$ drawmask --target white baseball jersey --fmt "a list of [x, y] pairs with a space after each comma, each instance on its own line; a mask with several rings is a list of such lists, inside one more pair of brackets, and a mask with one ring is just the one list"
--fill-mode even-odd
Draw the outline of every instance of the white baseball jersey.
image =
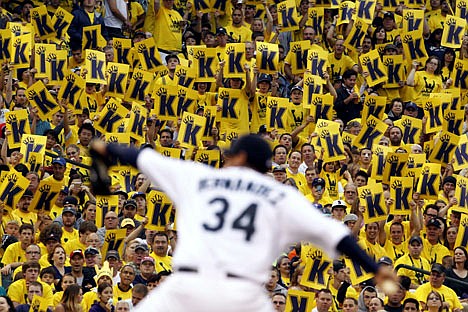
[[[310, 241], [319, 246], [331, 257], [336, 257], [336, 246], [349, 232], [345, 226], [323, 215], [312, 207], [302, 195], [290, 186], [280, 184], [272, 178], [245, 167], [232, 167], [221, 169], [216, 169], [200, 164], [164, 157], [152, 150], [146, 149], [139, 154], [137, 161], [138, 168], [163, 190], [173, 201], [177, 210], [178, 238], [177, 246], [173, 259], [174, 267], [194, 267], [200, 274], [221, 273], [223, 277], [228, 273], [243, 277], [250, 281], [254, 281], [255, 287], [262, 291], [261, 285], [269, 278], [272, 262], [288, 244], [302, 240]], [[212, 285], [215, 290], [220, 285]]]

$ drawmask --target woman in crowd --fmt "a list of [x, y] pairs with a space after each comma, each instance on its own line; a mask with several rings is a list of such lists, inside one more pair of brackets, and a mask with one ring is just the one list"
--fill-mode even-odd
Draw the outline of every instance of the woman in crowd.
[[0, 312], [14, 312], [16, 311], [13, 303], [9, 297], [7, 296], [0, 296]]
[[413, 98], [415, 98], [415, 102], [420, 105], [424, 99], [429, 98], [431, 93], [436, 93], [441, 92], [444, 86], [442, 80], [440, 73], [441, 69], [441, 64], [440, 59], [435, 56], [432, 56], [427, 59], [424, 71], [418, 71], [419, 65], [418, 61], [413, 60], [411, 70], [407, 78], [407, 85], [413, 87]]
[[288, 257], [286, 256], [282, 256], [278, 259], [277, 264], [278, 269], [280, 272], [280, 279], [278, 283], [282, 286], [286, 288], [287, 288], [291, 285], [290, 274], [290, 261]]
[[76, 284], [76, 279], [72, 274], [68, 273], [62, 277], [56, 288], [57, 292], [54, 295], [54, 306], [57, 306], [62, 300], [64, 292], [70, 285]]
[[107, 312], [114, 311], [113, 300], [113, 289], [111, 284], [105, 283], [101, 283], [98, 287], [97, 291], [99, 300], [98, 302], [93, 304], [90, 309], [89, 312]]
[[66, 258], [66, 254], [65, 250], [61, 245], [57, 245], [53, 250], [53, 252], [48, 255], [48, 259], [54, 269], [55, 273], [55, 280], [54, 284], [57, 285], [62, 277], [67, 273], [71, 273], [71, 267], [67, 266], [65, 266]]
[[[467, 250], [463, 247], [459, 246], [454, 249], [453, 266], [446, 272], [446, 276], [458, 280], [468, 283], [468, 255]], [[444, 283], [447, 286], [451, 288], [455, 291], [461, 302], [468, 303], [468, 289], [460, 284], [450, 281], [446, 279]]]
[[441, 296], [438, 292], [434, 291], [431, 291], [428, 295], [427, 297], [424, 311], [433, 312], [441, 312], [443, 309], [443, 300]]
[[83, 297], [83, 292], [80, 286], [76, 284], [72, 284], [67, 287], [63, 294], [63, 297], [61, 301], [55, 308], [54, 312], [82, 312], [82, 308], [81, 304]]

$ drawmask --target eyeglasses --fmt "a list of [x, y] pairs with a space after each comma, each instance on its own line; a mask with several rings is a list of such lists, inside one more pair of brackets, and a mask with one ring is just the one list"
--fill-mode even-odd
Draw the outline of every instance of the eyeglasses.
[[346, 194], [356, 194], [356, 192], [354, 191], [345, 191]]

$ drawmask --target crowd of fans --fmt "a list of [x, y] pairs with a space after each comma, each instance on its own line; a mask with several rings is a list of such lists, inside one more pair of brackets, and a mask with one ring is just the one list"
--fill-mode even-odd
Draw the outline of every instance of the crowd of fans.
[[[468, 157], [461, 169], [454, 170], [452, 158], [442, 164], [439, 176], [440, 188], [437, 199], [422, 199], [415, 186], [409, 215], [389, 214], [395, 199], [391, 197], [388, 183], [375, 176], [375, 168], [386, 164], [376, 162], [376, 147], [385, 147], [391, 153], [402, 153], [423, 158], [425, 164], [442, 131], [451, 131], [444, 124], [435, 131], [427, 131], [430, 118], [423, 107], [426, 100], [436, 93], [450, 103], [451, 112], [463, 115], [460, 127], [452, 131], [454, 136], [465, 137], [468, 130], [468, 103], [465, 90], [453, 83], [454, 63], [468, 57], [468, 33], [464, 37], [458, 49], [444, 47], [442, 37], [446, 16], [455, 14], [460, 1], [430, 0], [416, 8], [425, 13], [418, 27], [427, 55], [426, 62], [411, 59], [404, 51], [403, 14], [409, 9], [405, 0], [394, 4], [374, 3], [372, 22], [356, 47], [352, 48], [346, 40], [356, 29], [357, 0], [352, 19], [345, 19], [340, 3], [310, 0], [296, 0], [292, 16], [284, 10], [285, 2], [270, 0], [231, 0], [215, 4], [209, 1], [161, 0], [0, 0], [0, 32], [0, 39], [32, 33], [29, 68], [20, 68], [10, 59], [2, 59], [0, 78], [1, 179], [9, 172], [18, 172], [31, 183], [14, 202], [14, 207], [8, 207], [4, 195], [0, 206], [1, 264], [0, 311], [28, 311], [36, 298], [41, 297], [49, 311], [128, 311], [172, 273], [171, 256], [176, 248], [177, 236], [175, 206], [164, 231], [156, 231], [149, 226], [150, 194], [157, 189], [140, 173], [128, 169], [128, 181], [115, 171], [110, 173], [113, 193], [118, 197], [118, 208], [103, 213], [96, 192], [91, 188], [88, 166], [91, 162], [88, 146], [92, 139], [107, 139], [107, 134], [95, 129], [106, 104], [115, 100], [127, 110], [127, 124], [133, 103], [126, 98], [108, 94], [109, 86], [88, 82], [82, 87], [80, 99], [59, 98], [62, 83], [52, 84], [49, 77], [37, 77], [39, 70], [34, 58], [35, 44], [50, 43], [58, 50], [65, 50], [68, 57], [66, 73], [87, 77], [83, 30], [96, 24], [106, 43], [93, 48], [105, 53], [106, 62], [120, 62], [113, 42], [118, 38], [131, 39], [132, 45], [152, 38], [164, 66], [153, 72], [154, 88], [162, 85], [193, 89], [196, 93], [196, 103], [181, 110], [176, 120], [166, 120], [155, 113], [155, 93], [148, 89], [143, 104], [146, 112], [143, 139], [130, 138], [130, 144], [140, 148], [153, 148], [168, 156], [207, 163], [199, 151], [218, 151], [212, 166], [222, 167], [225, 148], [243, 132], [257, 133], [270, 142], [274, 152], [270, 178], [295, 188], [311, 201], [310, 209], [317, 209], [347, 226], [362, 246], [379, 264], [394, 266], [400, 279], [399, 291], [389, 296], [370, 280], [354, 284], [345, 261], [335, 259], [329, 269], [330, 277], [323, 289], [312, 289], [301, 282], [304, 272], [317, 250], [306, 242], [297, 242], [274, 262], [270, 279], [264, 284], [276, 311], [285, 311], [287, 301], [295, 291], [314, 294], [307, 307], [316, 311], [370, 312], [468, 311], [468, 257], [466, 245], [457, 246], [457, 234], [468, 226], [460, 223], [468, 207], [461, 207], [456, 197], [457, 181], [468, 177]], [[217, 96], [219, 88], [228, 93], [238, 94], [237, 121], [217, 118], [206, 137], [191, 149], [180, 143], [181, 116], [184, 111], [202, 116], [213, 106], [218, 113], [227, 109]], [[321, 73], [321, 86], [313, 93], [326, 94], [333, 98], [329, 114], [316, 114], [305, 91], [305, 75], [311, 75], [311, 67], [300, 70], [293, 46], [300, 41], [306, 50], [327, 54], [327, 70]], [[9, 146], [13, 134], [6, 124], [10, 112], [26, 111], [30, 126], [23, 133], [46, 137], [44, 160], [34, 168], [20, 148]], [[375, 50], [382, 56], [402, 56], [402, 72], [395, 84], [373, 83], [368, 68], [363, 68], [359, 57]], [[215, 76], [184, 85], [175, 73], [180, 66], [191, 67], [195, 48], [215, 48], [218, 63]], [[32, 9], [46, 6], [50, 18], [61, 9], [72, 13], [71, 22], [60, 38], [41, 39], [32, 26]], [[385, 221], [365, 223], [366, 206], [359, 198], [358, 187], [381, 184], [388, 216]], [[330, 160], [316, 128], [319, 117], [337, 124], [339, 138], [344, 140], [341, 160]], [[37, 106], [32, 103], [28, 91], [37, 81], [42, 81], [59, 109], [47, 118], [42, 118]], [[373, 113], [389, 127], [373, 146], [356, 147], [352, 140], [365, 132], [367, 119]], [[245, 50], [242, 76], [225, 78], [225, 48], [232, 43], [242, 43]], [[276, 45], [279, 55], [276, 73], [268, 74], [259, 69], [257, 45], [263, 42]], [[43, 181], [61, 184], [61, 189], [50, 209], [32, 207], [33, 199]], [[287, 98], [285, 126], [277, 129], [271, 123], [270, 98]], [[126, 229], [123, 252], [106, 245], [106, 233], [118, 229]], [[404, 133], [401, 120], [422, 120], [419, 135], [412, 142]], [[366, 99], [384, 98], [385, 112], [372, 111], [364, 116]], [[143, 68], [137, 50], [132, 48], [130, 72]], [[429, 275], [404, 267], [400, 264], [428, 271]], [[297, 27], [286, 31], [291, 16]], [[123, 124], [118, 133], [131, 132]], [[318, 19], [314, 11], [318, 8], [324, 9]]]

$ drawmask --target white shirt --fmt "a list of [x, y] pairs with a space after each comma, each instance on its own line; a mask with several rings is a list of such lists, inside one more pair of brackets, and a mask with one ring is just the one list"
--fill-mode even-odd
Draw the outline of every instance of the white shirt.
[[[123, 22], [115, 16], [114, 15], [110, 9], [110, 7], [108, 1], [109, 0], [105, 0], [105, 13], [104, 22], [105, 26], [115, 28], [122, 28]], [[127, 17], [127, 5], [124, 0], [115, 0], [117, 8], [121, 14], [125, 17]]]
[[150, 149], [144, 149], [139, 155], [137, 162], [138, 168], [170, 197], [177, 208], [178, 242], [173, 258], [173, 264], [175, 268], [183, 266], [195, 267], [200, 272], [229, 273], [249, 278], [261, 284], [269, 278], [272, 262], [279, 253], [291, 243], [303, 240], [310, 241], [319, 246], [333, 259], [336, 255], [336, 246], [350, 232], [344, 225], [324, 216], [320, 212], [310, 208], [310, 204], [297, 190], [279, 183], [269, 177], [245, 167], [231, 167], [223, 169], [216, 169], [200, 164], [165, 157]]

